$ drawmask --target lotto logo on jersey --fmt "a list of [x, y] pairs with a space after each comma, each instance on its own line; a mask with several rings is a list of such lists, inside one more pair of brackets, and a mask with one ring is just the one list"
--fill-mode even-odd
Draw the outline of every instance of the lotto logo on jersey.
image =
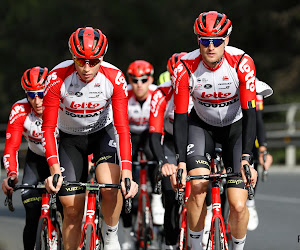
[[217, 98], [226, 98], [232, 94], [230, 93], [226, 93], [218, 92], [210, 93], [202, 92], [201, 97], [202, 98], [212, 98], [210, 97]]
[[75, 109], [82, 109], [86, 108], [90, 109], [94, 109], [100, 106], [100, 104], [98, 103], [94, 103], [90, 102], [86, 103], [86, 102], [79, 103], [75, 103], [75, 101], [73, 101], [72, 103], [71, 101], [70, 108]]
[[255, 79], [256, 79], [254, 70], [252, 69], [251, 71], [251, 68], [247, 62], [248, 62], [248, 59], [246, 58], [244, 58], [240, 64], [239, 69], [242, 73], [246, 74], [245, 77], [246, 84], [246, 88], [250, 90], [252, 93], [255, 89]]
[[9, 171], [9, 165], [10, 167], [9, 163], [9, 160], [8, 159], [10, 156], [10, 154], [7, 154], [3, 156], [3, 160], [4, 166], [7, 172]]

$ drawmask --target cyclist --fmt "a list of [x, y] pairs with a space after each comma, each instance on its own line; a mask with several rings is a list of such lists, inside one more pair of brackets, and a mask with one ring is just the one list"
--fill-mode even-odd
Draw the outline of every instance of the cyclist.
[[[256, 120], [255, 113], [255, 68], [253, 60], [241, 50], [236, 48], [227, 46], [229, 42], [229, 36], [232, 30], [231, 22], [226, 15], [215, 11], [200, 13], [194, 24], [194, 31], [197, 36], [199, 48], [189, 53], [177, 63], [172, 76], [172, 80], [174, 87], [174, 102], [175, 106], [174, 129], [175, 148], [178, 155], [178, 167], [184, 170], [183, 177], [185, 177], [188, 170], [189, 175], [210, 174], [210, 161], [215, 148], [215, 143], [221, 143], [223, 150], [222, 156], [227, 172], [242, 172], [242, 178], [233, 178], [228, 180], [228, 198], [230, 206], [230, 214], [229, 221], [235, 249], [243, 249], [245, 243], [249, 213], [246, 204], [248, 194], [244, 187], [248, 184], [243, 167], [244, 163], [252, 166], [251, 152], [255, 137], [255, 124]], [[204, 218], [201, 214], [208, 184], [205, 180], [191, 181], [191, 193], [187, 202], [188, 222], [192, 247], [196, 249], [202, 249], [201, 243], [204, 225]], [[176, 172], [174, 168], [168, 169], [162, 168], [163, 173], [171, 176], [172, 185], [176, 185]], [[251, 167], [251, 183], [255, 185], [258, 173]], [[189, 94], [193, 97], [194, 106], [188, 117]], [[183, 188], [185, 184], [185, 178], [183, 178]]]
[[[270, 96], [273, 92], [271, 88], [265, 83], [261, 81], [256, 78], [257, 93], [256, 98], [256, 135], [257, 133], [255, 144], [253, 148], [253, 159], [254, 167], [258, 172], [258, 165], [263, 166], [264, 170], [268, 170], [273, 162], [273, 156], [268, 152], [267, 147], [266, 133], [264, 125], [263, 116], [263, 99]], [[256, 209], [255, 203], [255, 199], [247, 200], [247, 205], [249, 212], [249, 220], [247, 228], [248, 230], [252, 231], [256, 229], [259, 223], [258, 215]], [[264, 93], [259, 90], [260, 86], [264, 86]], [[257, 185], [254, 190], [256, 191]]]
[[[10, 193], [14, 189], [7, 185], [9, 177], [15, 185], [18, 183], [19, 167], [18, 156], [18, 152], [22, 139], [22, 134], [28, 143], [28, 148], [24, 168], [22, 184], [34, 185], [44, 180], [50, 173], [43, 149], [41, 130], [43, 110], [42, 108], [44, 87], [46, 78], [48, 73], [48, 68], [36, 66], [25, 71], [21, 79], [21, 85], [26, 94], [26, 98], [18, 101], [12, 107], [6, 132], [6, 140], [3, 159], [4, 165], [7, 172], [7, 178], [3, 179], [2, 189], [5, 194]], [[41, 212], [41, 208], [42, 194], [37, 190], [31, 189], [22, 192], [22, 200], [26, 213], [26, 219], [23, 234], [23, 241], [24, 249], [34, 249], [37, 228], [39, 219]], [[58, 131], [54, 130], [54, 137], [58, 138]]]
[[[173, 91], [172, 82], [168, 79], [168, 75], [172, 74], [175, 65], [178, 60], [188, 53], [183, 52], [181, 53], [175, 53], [169, 58], [167, 66], [168, 71], [161, 74], [159, 78], [159, 86], [152, 95], [149, 123], [150, 141], [150, 145], [153, 153], [157, 161], [164, 165], [172, 164], [174, 167], [176, 164], [174, 143], [173, 140], [173, 128], [174, 112]], [[170, 179], [165, 177], [162, 181], [163, 197], [165, 206], [164, 225], [165, 242], [162, 249], [177, 249], [177, 245], [179, 232], [179, 207], [178, 202], [175, 198], [175, 193], [171, 186]], [[192, 102], [190, 103], [189, 111], [192, 106]], [[163, 80], [167, 80], [166, 82], [162, 83]], [[163, 145], [161, 142], [163, 137]]]
[[[149, 144], [149, 130], [150, 102], [153, 91], [158, 87], [153, 84], [154, 80], [153, 73], [154, 75], [154, 69], [151, 63], [144, 60], [134, 60], [128, 67], [127, 72], [128, 82], [130, 83], [128, 86], [128, 108], [129, 124], [131, 135], [132, 145], [133, 159], [137, 159], [139, 148], [142, 147], [144, 151], [147, 160], [153, 160], [153, 156]], [[161, 195], [152, 194], [151, 207], [153, 218], [153, 223], [159, 225], [163, 225], [163, 217], [164, 209], [161, 200]], [[131, 215], [122, 213], [122, 216], [124, 224], [124, 242], [122, 245], [122, 249], [133, 249], [133, 241], [131, 236], [132, 226], [132, 219]], [[149, 167], [148, 170], [149, 175], [153, 188], [154, 179], [153, 174], [154, 167]]]
[[[96, 177], [98, 182], [118, 184], [121, 178], [122, 192], [125, 198], [134, 197], [138, 190], [137, 184], [132, 180], [130, 191], [126, 194], [124, 183], [124, 178], [132, 179], [131, 166], [131, 145], [127, 111], [127, 85], [124, 75], [119, 69], [107, 62], [103, 61], [108, 45], [106, 36], [100, 30], [89, 27], [79, 28], [71, 34], [68, 45], [72, 58], [57, 65], [49, 74], [46, 84], [44, 102], [44, 119], [42, 128], [45, 151], [51, 174], [46, 180], [46, 186], [49, 191], [58, 192], [64, 209], [63, 234], [64, 249], [77, 249], [80, 241], [81, 224], [84, 207], [85, 189], [61, 186], [63, 177], [65, 181], [86, 181], [88, 172], [88, 155], [92, 153], [96, 167]], [[107, 226], [104, 249], [120, 249], [117, 232], [119, 218], [122, 206], [122, 196], [120, 191], [115, 189], [107, 189], [102, 192], [102, 212]], [[57, 150], [53, 132], [56, 126], [60, 129], [60, 146]], [[53, 175], [57, 173], [61, 176], [56, 189], [52, 186]]]

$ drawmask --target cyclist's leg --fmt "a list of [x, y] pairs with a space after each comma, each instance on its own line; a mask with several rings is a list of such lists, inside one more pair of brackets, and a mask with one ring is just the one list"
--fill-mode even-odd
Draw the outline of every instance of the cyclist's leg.
[[[64, 216], [63, 225], [63, 241], [65, 250], [72, 249], [77, 249], [80, 243], [81, 235], [81, 223], [84, 210], [85, 194], [85, 188], [82, 187], [62, 186], [59, 192], [59, 196], [63, 209]], [[86, 136], [76, 136], [70, 135], [60, 132], [60, 140], [59, 153], [62, 175], [65, 181], [79, 181], [86, 182], [88, 171], [88, 164], [87, 143]]]
[[[117, 153], [116, 143], [114, 135], [114, 130], [113, 126], [109, 126], [100, 131], [96, 136], [91, 135], [89, 138], [90, 144], [89, 146], [90, 150], [93, 150], [93, 155], [95, 159], [96, 169], [96, 178], [99, 183], [115, 184], [119, 184], [121, 176], [121, 171], [118, 158]], [[109, 249], [119, 249], [120, 247], [117, 233], [120, 214], [122, 209], [123, 199], [120, 189], [111, 188], [109, 189], [101, 189], [102, 198], [101, 209], [107, 228], [105, 239], [105, 248], [109, 246]]]
[[[189, 134], [187, 150], [187, 168], [189, 176], [195, 175], [210, 174], [210, 161], [214, 151], [215, 144], [209, 131], [211, 127], [203, 122], [195, 115], [191, 113], [189, 119]], [[205, 199], [208, 186], [208, 181], [204, 180], [195, 180], [191, 182], [191, 193], [188, 200], [187, 205], [188, 224], [190, 229], [191, 241], [192, 245], [198, 249], [202, 249], [202, 237], [204, 226], [204, 221], [206, 212], [205, 207], [203, 211], [203, 208]]]
[[[38, 190], [28, 189], [23, 191], [22, 192], [22, 198], [23, 204], [25, 208], [26, 214], [26, 220], [24, 229], [23, 234], [23, 242], [25, 250], [29, 249], [33, 249], [35, 244], [36, 234], [39, 218], [41, 214], [41, 202], [42, 198], [41, 194]], [[36, 184], [40, 181], [46, 180], [44, 179], [51, 174], [45, 157], [39, 156], [34, 153], [29, 149], [28, 149], [26, 157], [26, 161], [24, 169], [22, 184], [27, 184], [29, 185]]]
[[[234, 244], [233, 243], [234, 247], [239, 246], [242, 250], [244, 245], [247, 230], [247, 226], [249, 215], [248, 210], [246, 204], [248, 193], [244, 185], [243, 181], [241, 177], [236, 177], [234, 178], [229, 178], [227, 182], [227, 193], [230, 209], [229, 222], [232, 236], [234, 241], [241, 243], [239, 244]], [[225, 166], [227, 172], [240, 172], [240, 160], [242, 152], [242, 139], [241, 120], [230, 126], [229, 125], [227, 133], [222, 133], [228, 135], [224, 139], [222, 145], [223, 151], [222, 155], [223, 155], [224, 166]]]

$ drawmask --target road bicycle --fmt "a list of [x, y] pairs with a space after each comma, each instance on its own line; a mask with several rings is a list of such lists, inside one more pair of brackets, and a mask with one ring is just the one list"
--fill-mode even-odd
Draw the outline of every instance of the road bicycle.
[[[132, 165], [140, 168], [139, 172], [140, 182], [140, 191], [138, 195], [138, 204], [136, 225], [136, 241], [137, 239], [136, 245], [137, 249], [146, 249], [150, 248], [155, 238], [160, 240], [157, 240], [159, 244], [162, 242], [162, 238], [161, 234], [162, 230], [161, 228], [155, 228], [152, 217], [151, 210], [149, 194], [147, 190], [147, 167], [150, 165], [157, 165], [157, 161], [148, 161], [144, 155], [143, 148], [139, 148], [138, 157], [138, 161], [133, 161]], [[161, 191], [161, 183], [159, 188]], [[157, 190], [157, 186], [155, 189]]]
[[[224, 173], [226, 174], [218, 173], [213, 173], [207, 175], [187, 176], [187, 181], [203, 179], [211, 181], [212, 185], [212, 204], [213, 212], [211, 225], [210, 234], [207, 244], [207, 249], [216, 250], [228, 250], [228, 243], [226, 233], [224, 220], [222, 214], [221, 207], [220, 184], [223, 178], [234, 177], [242, 177], [241, 173]], [[249, 166], [245, 164], [243, 165], [248, 183], [249, 183], [248, 194], [248, 199], [253, 199], [254, 191], [251, 182], [250, 184], [251, 174]]]
[[[83, 183], [85, 182], [69, 181], [63, 181], [63, 186], [80, 187], [85, 188], [88, 193], [86, 213], [85, 222], [83, 226], [82, 231], [80, 243], [80, 250], [98, 250], [103, 249], [104, 245], [104, 241], [102, 233], [102, 227], [101, 204], [101, 195], [100, 188], [115, 188], [120, 189], [122, 185], [118, 184], [104, 184], [98, 183], [93, 180], [96, 178], [92, 178], [91, 182]], [[125, 209], [126, 213], [131, 213], [131, 198], [130, 198], [125, 201]], [[129, 178], [125, 178], [125, 183], [126, 191], [129, 192], [131, 183]]]
[[[8, 179], [8, 185], [13, 188], [14, 192], [20, 189], [35, 189], [42, 190], [42, 198], [41, 215], [39, 219], [37, 230], [36, 239], [35, 250], [63, 250], [62, 231], [62, 217], [61, 213], [57, 210], [56, 199], [57, 199], [56, 194], [51, 194], [46, 191], [45, 184], [40, 182], [38, 184], [30, 185], [23, 185], [25, 184], [17, 185], [13, 185], [12, 179]], [[13, 206], [12, 198], [12, 194], [8, 194], [5, 201], [5, 206], [8, 206], [9, 210], [13, 212], [15, 210]], [[59, 175], [55, 175], [53, 179], [53, 185], [56, 187]]]

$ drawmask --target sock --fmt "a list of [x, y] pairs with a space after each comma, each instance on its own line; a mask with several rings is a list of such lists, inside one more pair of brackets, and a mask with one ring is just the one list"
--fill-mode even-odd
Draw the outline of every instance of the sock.
[[195, 232], [189, 229], [187, 230], [189, 230], [189, 234], [191, 243], [191, 249], [203, 250], [202, 245], [202, 240], [203, 232], [204, 230], [199, 231], [201, 232]]
[[255, 205], [255, 200], [254, 199], [250, 200], [248, 199], [246, 203], [247, 207], [254, 207]]
[[119, 224], [118, 222], [115, 226], [111, 226], [107, 225], [106, 235], [106, 239], [108, 239], [118, 237], [117, 233], [118, 231], [118, 224]]
[[244, 248], [245, 243], [246, 239], [246, 235], [241, 239], [237, 239], [232, 236], [233, 248], [233, 250], [243, 250]]

